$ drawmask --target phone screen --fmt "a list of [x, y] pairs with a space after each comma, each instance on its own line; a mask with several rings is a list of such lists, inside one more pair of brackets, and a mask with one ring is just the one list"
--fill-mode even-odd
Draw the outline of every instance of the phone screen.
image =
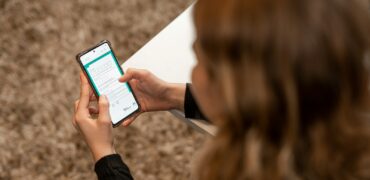
[[113, 125], [120, 123], [124, 119], [139, 109], [139, 106], [131, 89], [128, 83], [122, 83], [118, 81], [119, 77], [123, 75], [123, 72], [113, 52], [108, 43], [103, 43], [84, 54], [80, 56], [80, 62], [86, 73], [95, 92], [98, 96], [102, 95], [106, 95], [109, 101], [109, 110], [111, 118]]

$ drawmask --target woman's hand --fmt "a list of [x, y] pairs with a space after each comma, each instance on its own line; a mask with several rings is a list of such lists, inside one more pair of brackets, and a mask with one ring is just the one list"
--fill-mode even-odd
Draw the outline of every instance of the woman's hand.
[[[107, 99], [104, 95], [100, 96], [98, 104], [98, 111], [94, 108], [90, 108], [89, 105], [90, 101], [96, 99], [84, 74], [82, 72], [80, 75], [81, 84], [81, 88], [80, 99], [75, 102], [75, 112], [73, 120], [73, 124], [80, 132], [83, 136], [93, 155], [95, 162], [101, 158], [107, 155], [116, 153], [113, 146], [112, 123], [109, 113], [109, 104]], [[99, 113], [97, 119], [92, 118], [91, 114], [95, 114]]]
[[184, 98], [186, 85], [182, 84], [177, 84], [167, 83], [162, 80], [158, 78], [147, 70], [133, 69], [129, 68], [123, 76], [118, 80], [121, 82], [128, 82], [132, 88], [141, 107], [141, 111], [128, 119], [122, 125], [127, 126], [133, 122], [137, 116], [144, 112], [153, 111], [159, 111], [164, 110], [177, 109], [183, 111], [184, 107]]

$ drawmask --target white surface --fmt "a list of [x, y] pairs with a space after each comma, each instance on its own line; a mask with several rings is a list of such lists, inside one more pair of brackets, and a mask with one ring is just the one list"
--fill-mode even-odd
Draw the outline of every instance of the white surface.
[[[193, 4], [165, 28], [131, 57], [122, 65], [125, 72], [129, 67], [133, 68], [146, 69], [150, 71], [160, 78], [168, 82], [177, 83], [182, 83], [191, 82], [191, 71], [195, 63], [195, 55], [192, 48], [193, 42], [195, 38], [195, 34], [192, 15]], [[171, 111], [174, 115], [192, 127], [202, 132], [214, 135], [216, 131], [215, 127], [201, 120], [193, 120], [184, 118], [183, 112], [175, 111]]]
[[144, 69], [146, 69], [168, 82], [185, 83], [191, 81], [191, 70], [195, 62], [195, 56], [192, 49], [192, 46], [195, 36], [192, 17], [192, 6], [191, 6], [165, 28], [131, 57], [122, 65], [123, 69], [125, 70], [129, 67]]

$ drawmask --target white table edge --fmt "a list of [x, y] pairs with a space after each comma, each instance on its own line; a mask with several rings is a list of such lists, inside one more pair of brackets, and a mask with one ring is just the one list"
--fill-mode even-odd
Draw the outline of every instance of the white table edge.
[[215, 136], [217, 132], [217, 127], [203, 120], [194, 119], [186, 118], [185, 117], [184, 113], [178, 110], [170, 110], [171, 113], [176, 117], [181, 120], [188, 125], [199, 132], [212, 136]]

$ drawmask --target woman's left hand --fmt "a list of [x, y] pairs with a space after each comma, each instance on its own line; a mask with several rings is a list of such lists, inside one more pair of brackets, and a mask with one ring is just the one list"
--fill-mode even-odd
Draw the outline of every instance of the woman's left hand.
[[[80, 73], [81, 87], [80, 99], [75, 102], [75, 112], [74, 117], [72, 122], [75, 127], [83, 136], [93, 155], [95, 162], [107, 155], [115, 153], [113, 142], [113, 137], [111, 119], [109, 113], [109, 103], [107, 98], [103, 95], [99, 96], [98, 106], [98, 110], [93, 108], [89, 108], [89, 103], [95, 98], [88, 82], [88, 81], [83, 73]], [[99, 113], [97, 119], [92, 118], [91, 114], [95, 114]]]

